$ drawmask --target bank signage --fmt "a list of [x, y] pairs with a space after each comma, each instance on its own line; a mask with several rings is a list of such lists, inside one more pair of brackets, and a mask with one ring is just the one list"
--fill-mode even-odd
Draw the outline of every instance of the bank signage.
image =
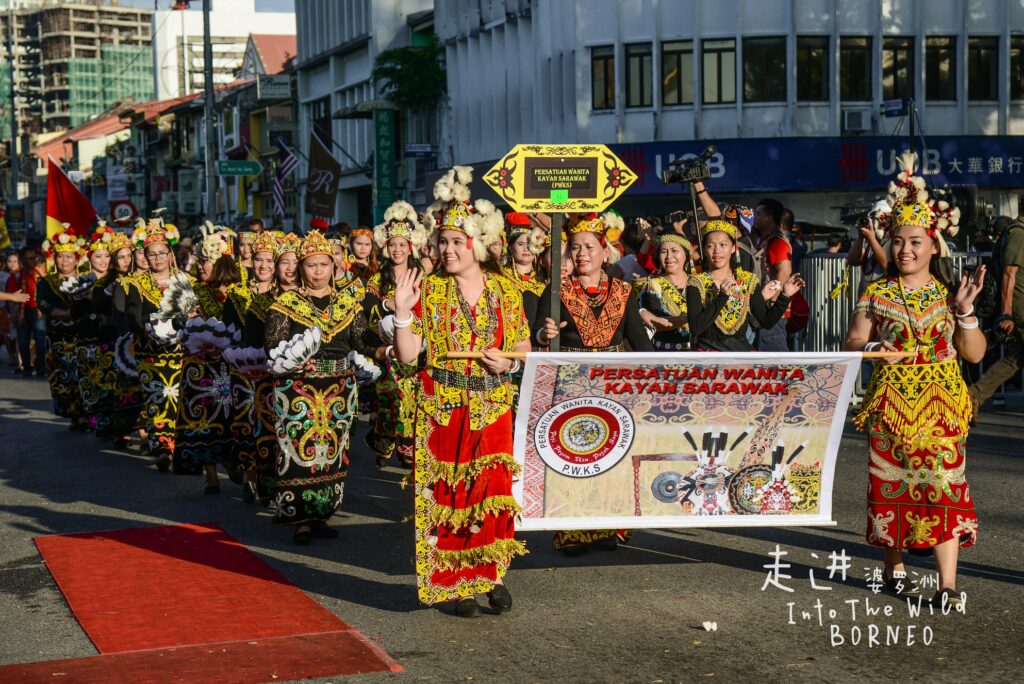
[[[709, 143], [716, 144], [717, 152], [707, 162], [713, 178], [709, 183], [714, 191], [725, 192], [793, 190], [798, 191], [882, 191], [897, 171], [896, 158], [908, 145], [905, 137], [806, 137], [798, 138], [707, 140], [609, 145], [611, 149], [638, 177], [630, 188], [630, 194], [664, 194], [671, 191], [661, 181], [661, 172], [673, 159], [698, 156]], [[983, 188], [1024, 188], [1024, 136], [929, 136], [917, 142], [921, 170], [931, 187], [952, 184], [973, 184]]]

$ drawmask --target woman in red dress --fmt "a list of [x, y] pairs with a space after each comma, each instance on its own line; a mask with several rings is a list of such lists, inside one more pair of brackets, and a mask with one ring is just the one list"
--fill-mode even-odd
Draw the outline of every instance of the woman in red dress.
[[984, 280], [984, 266], [957, 282], [948, 263], [949, 249], [942, 234], [955, 235], [959, 213], [944, 202], [930, 203], [923, 178], [913, 176], [916, 157], [906, 152], [900, 160], [903, 170], [896, 184], [890, 184], [892, 213], [888, 218], [892, 256], [887, 277], [871, 283], [860, 296], [846, 340], [847, 351], [913, 352], [912, 356], [889, 356], [876, 366], [855, 424], [869, 432], [869, 483], [866, 536], [868, 543], [884, 548], [884, 584], [893, 593], [916, 596], [920, 589], [907, 579], [901, 552], [934, 553], [940, 584], [933, 602], [958, 604], [962, 598], [956, 591], [956, 572], [959, 548], [974, 545], [979, 524], [965, 475], [965, 446], [971, 409], [957, 356], [975, 364], [986, 352], [986, 342], [973, 307]]
[[[399, 363], [414, 363], [425, 344], [427, 365], [419, 373], [420, 389], [416, 399], [414, 484], [417, 586], [420, 601], [426, 604], [455, 601], [454, 614], [473, 618], [482, 612], [475, 595], [486, 593], [491, 609], [499, 613], [512, 609], [512, 599], [502, 580], [514, 555], [526, 553], [524, 545], [514, 539], [514, 519], [520, 509], [512, 496], [512, 479], [518, 470], [512, 454], [512, 404], [514, 392], [511, 376], [520, 364], [495, 352], [528, 351], [531, 345], [520, 292], [499, 270], [487, 248], [500, 238], [503, 218], [490, 202], [480, 200], [469, 206], [470, 167], [454, 167], [435, 186], [435, 198], [442, 202], [439, 230], [440, 265], [437, 272], [424, 278], [419, 271], [407, 270], [397, 281], [395, 297], [395, 353]], [[483, 352], [480, 359], [448, 359], [449, 352]]]

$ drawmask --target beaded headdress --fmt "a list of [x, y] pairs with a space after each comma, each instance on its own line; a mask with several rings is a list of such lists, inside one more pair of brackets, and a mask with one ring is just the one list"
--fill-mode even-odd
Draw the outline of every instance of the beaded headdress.
[[47, 240], [42, 245], [47, 258], [51, 258], [58, 253], [73, 253], [80, 258], [85, 254], [85, 240], [75, 234], [74, 230], [69, 223], [62, 223], [60, 228]]
[[171, 224], [165, 224], [162, 218], [156, 217], [149, 220], [146, 226], [146, 236], [143, 245], [147, 246], [156, 242], [165, 242], [172, 246], [176, 245], [180, 236], [176, 227]]
[[572, 235], [589, 232], [597, 235], [602, 245], [608, 252], [607, 263], [614, 263], [619, 257], [619, 253], [614, 244], [620, 237], [625, 227], [625, 223], [621, 216], [615, 211], [607, 211], [602, 214], [587, 214], [567, 229], [567, 235], [562, 235], [566, 243]]
[[333, 258], [334, 252], [334, 246], [332, 241], [328, 239], [319, 230], [311, 230], [302, 240], [298, 252], [299, 260], [301, 261], [316, 255], [325, 255]]
[[[384, 213], [384, 222], [374, 228], [373, 233], [374, 240], [380, 249], [384, 249], [388, 241], [396, 237], [402, 237], [409, 241], [414, 256], [419, 257], [420, 249], [426, 244], [427, 234], [425, 229], [419, 221], [415, 208], [407, 202], [399, 200], [390, 205]], [[355, 237], [356, 231], [351, 234]]]
[[108, 249], [111, 255], [122, 249], [128, 248], [129, 250], [133, 246], [127, 235], [121, 232], [115, 232], [112, 235]]
[[692, 252], [694, 246], [684, 237], [676, 233], [663, 233], [658, 240], [659, 245], [666, 243], [674, 243], [680, 245], [689, 256]]
[[[501, 239], [504, 221], [499, 210], [488, 200], [480, 199], [471, 205], [469, 185], [472, 181], [472, 166], [454, 166], [435, 183], [433, 193], [436, 201], [426, 210], [426, 220], [430, 222], [428, 229], [437, 231], [452, 230], [464, 233], [470, 241], [475, 258], [479, 263], [488, 259], [488, 247]], [[440, 211], [440, 220], [434, 218]]]
[[239, 242], [249, 242], [251, 243], [255, 241], [260, 233], [253, 231], [239, 231], [238, 236]]
[[931, 202], [924, 177], [915, 176], [918, 158], [915, 152], [905, 151], [898, 158], [900, 171], [896, 179], [890, 182], [888, 188], [888, 202], [891, 208], [887, 223], [887, 231], [890, 235], [900, 226], [916, 226], [924, 229], [934, 239], [938, 242], [941, 257], [949, 257], [951, 252], [944, 236], [955, 237], [959, 231], [960, 209], [951, 207], [947, 201]]
[[136, 221], [135, 227], [132, 232], [129, 239], [133, 246], [137, 249], [143, 248], [148, 234], [147, 229], [147, 224], [143, 218], [139, 217]]
[[279, 240], [275, 255], [275, 258], [279, 258], [286, 253], [291, 253], [298, 254], [302, 245], [302, 239], [295, 233], [289, 233], [282, 236]]
[[702, 241], [709, 233], [721, 231], [727, 234], [733, 241], [737, 241], [742, 236], [739, 228], [731, 222], [721, 219], [716, 218], [708, 221], [700, 228], [700, 233]]
[[254, 255], [261, 252], [265, 252], [276, 255], [280, 240], [280, 236], [273, 231], [263, 231], [255, 236], [252, 246]]

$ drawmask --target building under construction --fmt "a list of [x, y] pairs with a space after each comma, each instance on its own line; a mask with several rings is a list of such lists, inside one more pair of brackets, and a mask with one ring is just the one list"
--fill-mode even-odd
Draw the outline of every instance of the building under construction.
[[[0, 121], [0, 138], [9, 138], [9, 84], [13, 67], [17, 121], [21, 134], [58, 131], [79, 125], [123, 100], [145, 101], [154, 97], [151, 10], [123, 7], [111, 2], [60, 2], [56, 0], [23, 1], [0, 14], [0, 52], [4, 57], [0, 66], [0, 99], [4, 104]], [[7, 24], [12, 21], [14, 30], [9, 37]]]

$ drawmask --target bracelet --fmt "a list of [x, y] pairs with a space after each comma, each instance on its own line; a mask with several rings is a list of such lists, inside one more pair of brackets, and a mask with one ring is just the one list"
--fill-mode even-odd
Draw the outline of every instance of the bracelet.
[[968, 311], [964, 313], [961, 313], [955, 310], [954, 314], [957, 319], [963, 319], [968, 318], [974, 315], [975, 310], [973, 304]]
[[393, 326], [397, 329], [402, 329], [407, 328], [411, 326], [414, 320], [414, 317], [411, 313], [408, 318], [401, 321], [396, 318]]
[[708, 192], [706, 188], [702, 188], [704, 189], [698, 190], [694, 193], [698, 195], [703, 194], [707, 194], [707, 192]]
[[882, 346], [882, 342], [870, 342], [865, 345], [863, 352], [872, 352], [878, 350]]
[[391, 357], [394, 358], [393, 354], [394, 350], [394, 349], [393, 345], [387, 345], [385, 349], [385, 355], [384, 353], [385, 358]]
[[958, 322], [959, 327], [963, 330], [970, 330], [977, 329], [980, 325], [980, 321], [976, 320], [972, 323], [964, 323], [962, 320]]
[[521, 367], [521, 362], [517, 359], [513, 359], [512, 364], [507, 372], [510, 374], [514, 374], [518, 372]]

